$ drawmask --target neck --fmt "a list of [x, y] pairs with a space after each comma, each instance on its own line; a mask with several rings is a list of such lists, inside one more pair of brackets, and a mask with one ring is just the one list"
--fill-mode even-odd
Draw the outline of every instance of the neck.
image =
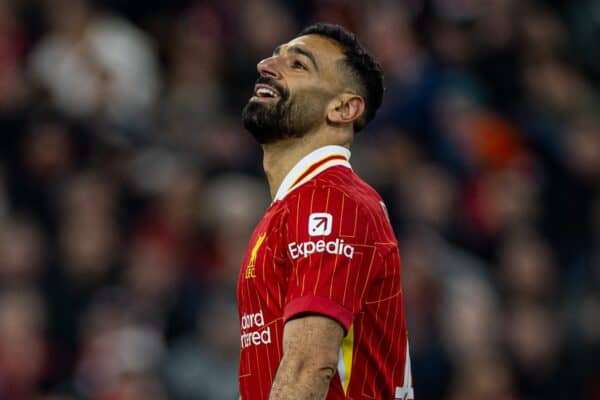
[[289, 172], [300, 160], [313, 151], [319, 148], [329, 145], [337, 145], [349, 148], [351, 143], [352, 135], [328, 135], [316, 133], [307, 135], [300, 138], [291, 138], [278, 141], [274, 143], [266, 144], [262, 146], [264, 152], [263, 165], [269, 184], [271, 197], [273, 200], [284, 178]]

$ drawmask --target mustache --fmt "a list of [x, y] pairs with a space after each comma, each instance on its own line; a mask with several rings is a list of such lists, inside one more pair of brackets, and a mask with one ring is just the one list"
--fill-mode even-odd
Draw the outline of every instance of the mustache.
[[256, 82], [256, 84], [264, 84], [268, 85], [272, 87], [278, 91], [282, 99], [285, 100], [289, 97], [289, 92], [282, 86], [276, 81], [272, 78], [263, 76], [259, 76]]

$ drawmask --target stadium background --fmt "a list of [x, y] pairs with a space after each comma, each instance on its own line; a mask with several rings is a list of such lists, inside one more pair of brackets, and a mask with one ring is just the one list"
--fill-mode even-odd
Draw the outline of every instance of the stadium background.
[[239, 337], [234, 290], [240, 259], [250, 233], [269, 201], [266, 182], [262, 175], [260, 149], [242, 129], [239, 115], [256, 79], [255, 63], [314, 20], [342, 23], [359, 34], [385, 66], [388, 91], [375, 123], [356, 139], [352, 161], [355, 169], [384, 195], [401, 245], [415, 388], [419, 400], [600, 399], [600, 120], [598, 97], [600, 70], [600, 5], [599, 1], [467, 0], [349, 1], [335, 0], [289, 1], [113, 0], [0, 0], [0, 399], [192, 400], [235, 398]]

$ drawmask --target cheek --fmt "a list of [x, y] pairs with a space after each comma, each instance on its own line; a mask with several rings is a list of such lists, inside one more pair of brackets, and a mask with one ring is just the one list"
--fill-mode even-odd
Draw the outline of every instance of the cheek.
[[316, 91], [308, 98], [312, 105], [312, 112], [319, 115], [324, 116], [327, 114], [327, 108], [333, 96], [324, 91]]
[[289, 118], [296, 120], [304, 120], [307, 118], [314, 118], [315, 112], [317, 109], [317, 102], [313, 101], [310, 96], [307, 96], [303, 94], [298, 94], [291, 96], [287, 103], [287, 107], [286, 107], [289, 112]]

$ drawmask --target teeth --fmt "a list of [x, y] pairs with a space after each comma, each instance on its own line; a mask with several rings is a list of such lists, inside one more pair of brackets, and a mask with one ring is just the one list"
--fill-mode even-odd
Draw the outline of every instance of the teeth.
[[256, 91], [257, 95], [262, 96], [260, 97], [266, 96], [271, 97], [275, 97], [276, 95], [277, 94], [273, 91], [267, 88], [261, 87]]

